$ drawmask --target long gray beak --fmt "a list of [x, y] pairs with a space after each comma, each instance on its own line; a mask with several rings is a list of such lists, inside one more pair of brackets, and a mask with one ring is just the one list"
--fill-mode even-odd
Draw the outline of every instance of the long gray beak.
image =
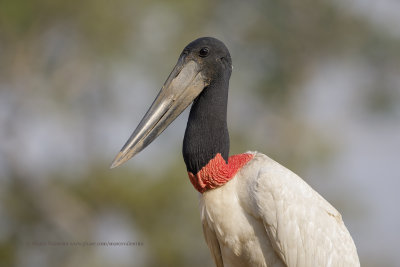
[[195, 99], [208, 84], [208, 83], [201, 71], [201, 66], [195, 61], [191, 59], [186, 60], [185, 56], [181, 56], [176, 65], [161, 89], [153, 103], [131, 136], [116, 157], [113, 162], [110, 168], [114, 168], [124, 163], [142, 150], [152, 142], [156, 137], [160, 135], [175, 118], [184, 111], [189, 104]]

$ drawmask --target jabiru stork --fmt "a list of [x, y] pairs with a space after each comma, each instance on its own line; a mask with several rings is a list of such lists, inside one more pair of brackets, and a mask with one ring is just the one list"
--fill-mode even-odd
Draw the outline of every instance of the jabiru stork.
[[216, 38], [204, 37], [193, 41], [185, 47], [171, 73], [153, 103], [136, 129], [113, 161], [111, 168], [121, 165], [147, 146], [188, 106], [192, 103], [183, 142], [183, 156], [191, 183], [200, 193], [200, 207], [204, 236], [215, 262], [216, 266], [307, 266], [360, 266], [355, 245], [338, 211], [297, 175], [260, 152], [249, 152], [229, 157], [229, 137], [227, 125], [227, 106], [229, 81], [232, 70], [231, 56], [226, 46]]

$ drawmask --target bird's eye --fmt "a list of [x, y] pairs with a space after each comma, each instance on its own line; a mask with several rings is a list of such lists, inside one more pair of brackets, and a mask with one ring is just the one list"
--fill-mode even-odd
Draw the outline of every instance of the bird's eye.
[[208, 56], [209, 52], [209, 49], [206, 47], [205, 47], [201, 48], [201, 50], [199, 51], [199, 55], [200, 57], [204, 57]]

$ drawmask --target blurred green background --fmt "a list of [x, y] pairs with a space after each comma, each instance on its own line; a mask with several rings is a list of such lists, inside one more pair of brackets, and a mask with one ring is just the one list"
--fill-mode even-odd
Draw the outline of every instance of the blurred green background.
[[[400, 2], [392, 0], [375, 1], [369, 0], [237, 1], [127, 1], [88, 0], [84, 1], [16, 0], [0, 0], [0, 266], [212, 266], [212, 260], [202, 235], [197, 193], [189, 182], [180, 152], [187, 115], [187, 111], [144, 151], [122, 167], [110, 170], [109, 165], [150, 105], [186, 44], [200, 36], [213, 36], [222, 40], [231, 51], [234, 68], [230, 85], [229, 120], [232, 155], [254, 149], [263, 152], [300, 175], [340, 211], [356, 243], [362, 266], [400, 266], [398, 247], [400, 216], [398, 207], [400, 180], [398, 169], [400, 144], [400, 35]], [[72, 245], [67, 242], [124, 242], [142, 242], [135, 246]]]

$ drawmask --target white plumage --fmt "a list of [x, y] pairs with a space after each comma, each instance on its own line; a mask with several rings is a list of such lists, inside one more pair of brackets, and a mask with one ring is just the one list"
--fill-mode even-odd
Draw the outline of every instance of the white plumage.
[[355, 245], [342, 220], [340, 213], [297, 175], [261, 153], [253, 152], [247, 152], [254, 154], [254, 158], [250, 161], [237, 173], [235, 177], [223, 186], [203, 193], [200, 198], [201, 216], [205, 238], [213, 256], [215, 262], [218, 267], [271, 266], [295, 266], [299, 267], [328, 266], [360, 266]]

